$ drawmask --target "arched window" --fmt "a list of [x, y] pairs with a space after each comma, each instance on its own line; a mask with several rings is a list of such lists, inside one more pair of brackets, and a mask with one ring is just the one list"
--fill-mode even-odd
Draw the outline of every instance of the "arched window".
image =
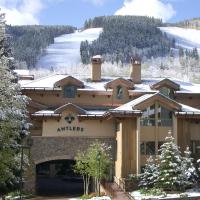
[[118, 85], [117, 88], [116, 98], [118, 99], [122, 99], [123, 97], [123, 89], [121, 85]]
[[174, 98], [174, 93], [173, 89], [172, 89], [165, 87], [161, 87], [163, 88], [159, 88], [161, 89], [159, 90], [161, 94], [162, 94], [172, 99]]

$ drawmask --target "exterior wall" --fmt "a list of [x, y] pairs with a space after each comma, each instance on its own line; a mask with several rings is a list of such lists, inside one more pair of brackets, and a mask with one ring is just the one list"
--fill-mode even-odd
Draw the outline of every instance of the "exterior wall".
[[[108, 137], [114, 138], [115, 136], [115, 124], [113, 120], [102, 120], [104, 121], [96, 120], [90, 120], [78, 121], [77, 117], [76, 117], [77, 113], [73, 113], [72, 111], [67, 110], [62, 113], [62, 117], [60, 120], [50, 119], [43, 120], [43, 129], [42, 136], [49, 137], [103, 137], [110, 138]], [[70, 123], [70, 124], [66, 122], [65, 117], [69, 115], [69, 114], [76, 118], [75, 120]], [[78, 131], [77, 129], [78, 126]]]
[[[34, 101], [40, 103], [49, 107], [58, 107], [65, 104], [69, 103], [69, 102], [77, 105], [84, 106], [96, 106], [100, 107], [111, 106], [118, 106], [126, 103], [141, 96], [143, 94], [135, 95], [129, 95], [128, 89], [124, 86], [122, 85], [124, 94], [123, 99], [117, 99], [116, 96], [116, 89], [117, 85], [113, 90], [112, 95], [109, 93], [108, 95], [104, 94], [104, 95], [96, 93], [97, 94], [93, 93], [89, 94], [85, 91], [86, 92], [80, 91], [82, 92], [77, 91], [77, 95], [73, 98], [64, 98], [63, 96], [63, 92], [61, 91], [51, 91], [45, 92], [41, 91], [33, 92], [24, 92], [24, 94], [28, 96]], [[29, 108], [30, 112], [32, 113], [36, 111], [36, 109]]]
[[86, 150], [89, 146], [91, 144], [97, 141], [104, 143], [109, 146], [111, 146], [111, 154], [114, 159], [115, 151], [115, 139], [113, 138], [97, 138], [99, 137], [94, 138], [74, 137], [45, 137], [41, 136], [43, 137], [33, 137], [33, 145], [31, 149], [32, 160], [32, 164], [28, 172], [27, 176], [28, 178], [25, 184], [24, 188], [29, 191], [36, 192], [36, 165], [47, 161], [65, 159], [71, 159], [73, 160], [76, 155], [78, 151], [82, 151]]
[[97, 61], [97, 63], [93, 62], [92, 65], [92, 72], [91, 73], [92, 81], [100, 81], [101, 79], [101, 62], [98, 63]]
[[117, 133], [116, 139], [117, 141], [117, 158], [115, 164], [116, 170], [115, 168], [115, 173], [116, 179], [126, 178], [129, 174], [136, 174], [137, 170], [137, 159], [136, 161], [137, 153], [136, 155], [137, 149], [137, 143], [136, 145], [137, 139], [137, 119], [135, 118], [133, 119], [128, 119], [121, 121], [120, 128], [120, 129]]
[[116, 135], [116, 154], [115, 169], [115, 176], [119, 179], [121, 176], [122, 178], [122, 123], [119, 123], [118, 128], [119, 126], [119, 130], [117, 130]]
[[140, 84], [141, 82], [141, 63], [132, 63], [131, 72], [131, 79], [132, 79], [134, 83], [136, 83]]
[[177, 134], [178, 138], [178, 144], [180, 147], [182, 152], [183, 151], [187, 148], [186, 147], [191, 145], [191, 140], [196, 141], [200, 141], [200, 133], [199, 135], [200, 127], [200, 120], [198, 120], [197, 119], [198, 123], [195, 123], [196, 120], [194, 119], [190, 119], [178, 118], [177, 124], [178, 128]]
[[175, 94], [175, 100], [183, 104], [185, 104], [195, 108], [200, 109], [200, 94], [177, 94], [179, 93]]
[[[148, 142], [150, 141], [155, 142], [156, 145], [158, 142], [162, 142], [164, 141], [166, 136], [168, 135], [168, 131], [171, 130], [172, 127], [157, 127], [156, 129], [156, 126], [141, 126], [140, 139], [141, 142]], [[144, 166], [149, 155], [141, 155], [140, 158], [140, 166]], [[156, 153], [157, 151], [159, 149], [156, 149]]]

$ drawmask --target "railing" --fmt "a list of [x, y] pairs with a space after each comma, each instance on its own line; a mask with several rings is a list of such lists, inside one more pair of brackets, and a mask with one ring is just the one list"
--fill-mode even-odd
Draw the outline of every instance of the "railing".
[[155, 118], [145, 118], [140, 120], [140, 125], [143, 126], [155, 126]]
[[106, 193], [106, 195], [110, 196], [110, 197], [114, 198], [115, 194], [115, 190], [112, 188], [112, 184], [114, 183], [110, 182], [102, 181], [101, 185], [102, 185]]
[[[145, 118], [140, 120], [140, 125], [143, 126], [154, 126], [156, 125], [156, 121], [155, 118]], [[167, 127], [172, 126], [172, 120], [170, 119], [159, 119], [157, 122], [159, 127], [160, 126]]]
[[158, 122], [158, 126], [160, 126], [167, 127], [172, 126], [172, 120], [170, 119], [159, 119]]

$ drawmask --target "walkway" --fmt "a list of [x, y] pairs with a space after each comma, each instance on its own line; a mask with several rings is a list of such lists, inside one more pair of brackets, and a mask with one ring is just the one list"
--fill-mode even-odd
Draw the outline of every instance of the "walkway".
[[122, 191], [116, 183], [106, 183], [105, 186], [105, 190], [107, 191], [108, 195], [112, 196], [112, 200], [130, 200], [130, 199], [127, 193]]

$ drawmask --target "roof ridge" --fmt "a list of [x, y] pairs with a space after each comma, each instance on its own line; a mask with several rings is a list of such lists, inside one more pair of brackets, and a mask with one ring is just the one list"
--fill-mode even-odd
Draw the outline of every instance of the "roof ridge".
[[48, 78], [54, 76], [58, 74], [52, 74], [52, 75], [41, 77], [37, 79], [35, 79], [31, 81], [24, 84], [22, 85], [25, 85], [35, 82]]

